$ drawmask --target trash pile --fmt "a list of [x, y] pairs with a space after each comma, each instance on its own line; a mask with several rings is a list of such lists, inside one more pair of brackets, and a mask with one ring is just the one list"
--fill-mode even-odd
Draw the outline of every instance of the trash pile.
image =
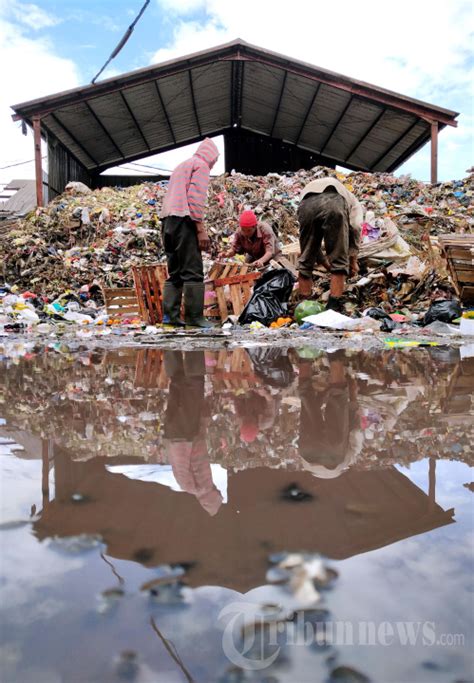
[[160, 183], [149, 183], [126, 188], [104, 188], [92, 191], [81, 183], [70, 183], [71, 187], [45, 207], [36, 209], [7, 232], [0, 234], [0, 253], [3, 259], [3, 276], [6, 283], [18, 286], [19, 290], [29, 289], [41, 296], [53, 299], [67, 290], [77, 290], [96, 281], [107, 286], [131, 286], [131, 265], [156, 262], [162, 255], [160, 221], [158, 216], [165, 190]]
[[[432, 300], [453, 297], [452, 284], [432, 243], [433, 237], [442, 232], [472, 232], [474, 223], [474, 173], [462, 180], [431, 185], [403, 176], [354, 172], [347, 175], [319, 166], [310, 170], [284, 174], [270, 173], [264, 177], [234, 173], [212, 178], [205, 221], [211, 237], [211, 259], [227, 245], [237, 227], [239, 213], [251, 207], [260, 218], [271, 224], [283, 245], [298, 248], [298, 226], [296, 214], [301, 189], [314, 178], [329, 175], [337, 177], [363, 204], [365, 211], [361, 249], [361, 276], [347, 287], [345, 312], [349, 315], [373, 307], [380, 307], [388, 314], [396, 313], [408, 317], [414, 307], [420, 312], [428, 308]], [[167, 180], [124, 188], [106, 188], [91, 190], [81, 183], [69, 183], [65, 192], [45, 207], [37, 209], [0, 234], [1, 276], [7, 287], [3, 289], [3, 323], [40, 324], [47, 321], [86, 323], [97, 320], [104, 324], [102, 287], [133, 287], [132, 266], [150, 264], [164, 259], [159, 215]], [[320, 272], [312, 297], [325, 301], [328, 295], [329, 278], [326, 272]], [[286, 311], [280, 311], [275, 320], [288, 317]]]

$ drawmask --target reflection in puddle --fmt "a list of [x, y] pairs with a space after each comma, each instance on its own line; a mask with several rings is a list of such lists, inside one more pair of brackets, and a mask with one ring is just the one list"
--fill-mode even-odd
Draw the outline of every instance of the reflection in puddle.
[[[30, 348], [26, 356], [3, 355], [1, 382], [2, 545], [3, 631], [0, 660], [3, 681], [33, 681], [271, 681], [451, 681], [468, 679], [472, 666], [468, 654], [472, 646], [470, 571], [472, 564], [472, 475], [474, 358], [462, 358], [456, 348], [358, 353], [267, 348], [186, 352], [154, 349], [80, 350]], [[420, 634], [412, 641], [400, 629], [417, 627]], [[350, 624], [351, 633], [337, 631], [339, 624]]]

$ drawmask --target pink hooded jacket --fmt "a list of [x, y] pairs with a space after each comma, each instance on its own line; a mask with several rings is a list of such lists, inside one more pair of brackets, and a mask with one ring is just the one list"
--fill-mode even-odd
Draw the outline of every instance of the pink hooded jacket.
[[192, 157], [180, 163], [174, 170], [170, 178], [160, 215], [161, 219], [170, 216], [190, 216], [193, 220], [198, 222], [202, 221], [209, 183], [210, 171], [219, 157], [219, 152], [214, 142], [207, 137], [199, 146]]

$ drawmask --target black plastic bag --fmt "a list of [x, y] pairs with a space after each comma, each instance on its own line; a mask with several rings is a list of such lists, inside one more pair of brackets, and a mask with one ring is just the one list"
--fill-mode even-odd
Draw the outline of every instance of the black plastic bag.
[[259, 347], [246, 349], [253, 363], [256, 375], [263, 379], [265, 383], [277, 388], [288, 387], [293, 380], [295, 375], [293, 367], [286, 351], [280, 348], [270, 347]]
[[368, 316], [376, 320], [384, 320], [388, 319], [391, 320], [390, 316], [381, 308], [376, 307], [372, 307], [364, 311], [364, 316]]
[[440, 299], [434, 301], [425, 315], [423, 319], [423, 327], [435, 321], [439, 321], [449, 323], [453, 320], [461, 316], [462, 310], [459, 301], [455, 299], [449, 300]]
[[379, 321], [381, 321], [381, 331], [389, 332], [400, 326], [396, 321], [392, 320], [389, 314], [385, 312], [382, 308], [375, 307], [371, 307], [364, 312], [364, 316], [367, 316]]
[[286, 317], [287, 306], [279, 301], [275, 295], [262, 292], [258, 292], [253, 294], [249, 302], [239, 318], [239, 323], [246, 324], [255, 321], [259, 322], [266, 326], [280, 317]]
[[393, 320], [389, 317], [382, 319], [381, 327], [381, 331], [390, 332], [397, 328], [401, 326], [400, 323], [397, 322]]
[[239, 324], [246, 324], [257, 321], [267, 326], [279, 317], [285, 317], [287, 313], [287, 303], [291, 294], [295, 280], [294, 276], [286, 269], [268, 271], [256, 282], [253, 293], [249, 301], [239, 317]]

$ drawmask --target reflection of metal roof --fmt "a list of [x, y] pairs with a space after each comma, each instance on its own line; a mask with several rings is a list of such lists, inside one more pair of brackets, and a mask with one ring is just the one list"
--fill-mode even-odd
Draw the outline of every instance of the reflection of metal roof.
[[[221, 506], [214, 518], [208, 514], [193, 495], [176, 492], [159, 484], [129, 479], [121, 474], [111, 474], [98, 459], [83, 463], [73, 462], [68, 454], [57, 449], [55, 453], [55, 499], [45, 504], [39, 521], [33, 525], [36, 538], [72, 536], [83, 533], [103, 533], [108, 554], [116, 558], [140, 561], [145, 549], [150, 563], [165, 562], [171, 564], [190, 561], [196, 564], [187, 577], [191, 586], [220, 585], [244, 592], [263, 584], [268, 553], [292, 550], [318, 552], [332, 559], [344, 559], [391, 544], [454, 522], [454, 509], [444, 510], [430, 497], [395, 468], [372, 471], [348, 470], [335, 480], [318, 480], [307, 473], [265, 468], [237, 472], [228, 478], [228, 503]], [[303, 504], [284, 501], [280, 493], [293, 483], [314, 496], [312, 501]], [[79, 490], [88, 503], [70, 506], [71, 495]]]
[[67, 149], [89, 170], [103, 170], [114, 165], [173, 148], [238, 128], [274, 138], [322, 156], [348, 168], [370, 171], [392, 171], [430, 139], [430, 122], [438, 122], [440, 129], [448, 125], [456, 126], [457, 113], [316, 67], [248, 44], [239, 40], [227, 44], [89, 85], [13, 106], [17, 116], [30, 122], [35, 114], [41, 116], [41, 125], [60, 140]]

